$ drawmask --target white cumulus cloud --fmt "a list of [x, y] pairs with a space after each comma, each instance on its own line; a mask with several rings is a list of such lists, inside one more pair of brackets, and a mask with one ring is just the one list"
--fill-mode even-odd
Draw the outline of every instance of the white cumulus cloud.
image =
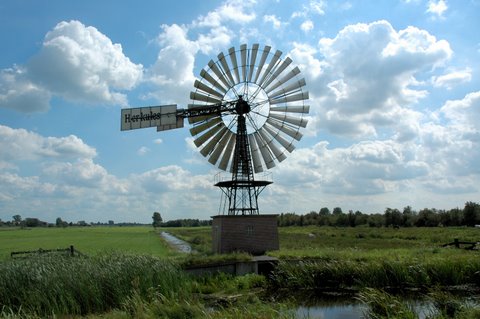
[[306, 33], [307, 33], [312, 30], [313, 30], [314, 26], [314, 24], [312, 20], [306, 20], [301, 24], [300, 29]]
[[143, 65], [132, 63], [129, 58], [124, 55], [120, 44], [114, 44], [110, 39], [95, 28], [90, 26], [86, 26], [80, 22], [72, 20], [68, 22], [64, 21], [57, 24], [54, 29], [47, 33], [43, 42], [41, 50], [24, 65], [2, 70], [0, 74], [0, 106], [12, 108], [24, 112], [46, 111], [49, 107], [49, 102], [52, 95], [58, 96], [68, 100], [96, 104], [110, 104], [127, 105], [126, 95], [121, 91], [130, 90], [136, 86], [142, 78]]
[[94, 158], [97, 154], [95, 148], [84, 143], [81, 139], [74, 135], [70, 135], [65, 137], [45, 137], [33, 132], [23, 129], [14, 129], [0, 124], [0, 144], [5, 151], [0, 152], [0, 159], [10, 160], [14, 161], [19, 160], [33, 160], [49, 158], [74, 158], [78, 157], [85, 158]]
[[[444, 64], [453, 54], [447, 41], [437, 39], [426, 31], [411, 27], [397, 31], [386, 21], [378, 21], [368, 24], [349, 25], [339, 32], [335, 38], [322, 38], [319, 43], [318, 54], [315, 50], [303, 51], [303, 56], [298, 54], [298, 48], [291, 53], [297, 57], [300, 56], [300, 61], [312, 61], [316, 63], [305, 63], [310, 90], [314, 92], [314, 98], [319, 106], [315, 108], [318, 118], [317, 122], [321, 127], [335, 134], [357, 137], [368, 137], [377, 136], [379, 129], [389, 126], [394, 129], [419, 118], [404, 118], [398, 121], [398, 114], [417, 116], [415, 112], [406, 112], [408, 108], [413, 106], [428, 94], [416, 77]], [[323, 60], [316, 57], [319, 53]]]
[[472, 70], [469, 68], [462, 70], [458, 70], [452, 71], [443, 75], [438, 76], [434, 76], [432, 79], [433, 85], [436, 87], [443, 87], [449, 89], [449, 90], [458, 85], [464, 83], [470, 82], [472, 78]]
[[428, 4], [427, 5], [427, 13], [430, 13], [435, 15], [440, 18], [443, 17], [444, 12], [448, 9], [448, 8], [447, 4], [445, 0], [429, 0]]
[[143, 146], [141, 147], [137, 150], [137, 154], [140, 156], [143, 156], [147, 154], [150, 150], [148, 147]]
[[28, 77], [27, 71], [25, 67], [15, 66], [13, 68], [0, 70], [0, 107], [15, 109], [15, 110], [26, 113], [39, 112], [43, 112], [49, 110], [49, 102], [51, 98], [51, 93], [41, 86], [31, 81]]
[[263, 18], [264, 21], [267, 22], [271, 23], [274, 29], [280, 29], [280, 28], [282, 24], [279, 18], [274, 15], [265, 15]]
[[166, 25], [161, 26], [163, 31], [158, 38], [159, 43], [162, 47], [154, 65], [147, 70], [148, 80], [156, 85], [160, 88], [150, 94], [163, 103], [171, 103], [184, 104], [188, 102], [188, 98], [187, 91], [192, 88], [195, 77], [193, 71], [195, 55], [198, 51], [198, 45], [187, 38], [187, 29], [175, 24], [170, 26]]
[[235, 0], [228, 0], [214, 10], [208, 13], [204, 16], [200, 16], [197, 20], [193, 22], [193, 25], [197, 27], [218, 27], [222, 25], [227, 22], [232, 22], [236, 23], [243, 24], [250, 22], [256, 18], [254, 11], [253, 12], [252, 7], [256, 2], [253, 0], [241, 1]]

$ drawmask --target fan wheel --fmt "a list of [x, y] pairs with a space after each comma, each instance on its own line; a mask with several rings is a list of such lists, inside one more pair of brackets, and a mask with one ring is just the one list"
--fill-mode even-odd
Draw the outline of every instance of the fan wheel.
[[301, 76], [298, 67], [292, 67], [292, 61], [289, 57], [281, 60], [282, 51], [272, 52], [270, 45], [260, 48], [259, 44], [253, 44], [250, 48], [244, 43], [239, 49], [230, 48], [227, 54], [219, 53], [216, 61], [210, 60], [207, 67], [200, 72], [200, 80], [196, 80], [194, 84], [195, 90], [190, 93], [192, 103], [188, 105], [188, 109], [222, 105], [222, 112], [188, 119], [192, 126], [190, 130], [196, 146], [200, 148], [200, 153], [207, 158], [209, 162], [223, 170], [232, 170], [233, 157], [238, 129], [239, 116], [245, 117], [245, 121], [249, 152], [255, 173], [274, 167], [276, 162], [282, 162], [286, 157], [286, 153], [294, 150], [294, 141], [299, 141], [302, 137], [300, 129], [306, 127], [309, 107], [306, 103], [309, 97], [308, 91], [305, 90], [306, 82]]

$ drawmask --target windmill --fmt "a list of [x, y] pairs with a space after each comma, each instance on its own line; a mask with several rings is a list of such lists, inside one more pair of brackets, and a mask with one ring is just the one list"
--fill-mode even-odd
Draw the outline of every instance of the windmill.
[[218, 173], [215, 185], [221, 189], [225, 199], [222, 215], [213, 216], [213, 250], [217, 252], [240, 250], [256, 253], [271, 249], [278, 249], [278, 235], [276, 225], [276, 215], [259, 215], [258, 197], [265, 187], [273, 182], [268, 178], [261, 180], [255, 179], [255, 174], [264, 173], [286, 158], [286, 154], [294, 150], [294, 142], [303, 138], [300, 129], [306, 126], [309, 106], [305, 104], [308, 99], [308, 93], [305, 89], [306, 81], [301, 77], [299, 67], [292, 67], [292, 60], [288, 57], [282, 60], [282, 52], [278, 50], [273, 52], [270, 46], [260, 47], [258, 43], [249, 47], [245, 43], [237, 49], [231, 47], [226, 54], [219, 53], [216, 61], [210, 60], [207, 67], [200, 71], [200, 78], [195, 81], [193, 90], [190, 94], [191, 102], [186, 109], [179, 109], [174, 105], [122, 109], [121, 130], [127, 130], [148, 127], [157, 127], [157, 132], [182, 127], [186, 118], [191, 125], [190, 132], [201, 154], [212, 164], [222, 170], [231, 173], [227, 178]]

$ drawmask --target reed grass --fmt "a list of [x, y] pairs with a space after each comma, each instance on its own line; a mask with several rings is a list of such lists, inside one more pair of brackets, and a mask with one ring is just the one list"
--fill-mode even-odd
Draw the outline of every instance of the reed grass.
[[385, 292], [381, 290], [373, 289], [364, 289], [359, 295], [357, 299], [366, 306], [364, 317], [370, 319], [383, 319], [387, 318], [394, 319], [418, 319], [418, 316], [409, 303]]
[[216, 318], [293, 318], [290, 311], [283, 304], [263, 301], [255, 292], [262, 289], [266, 284], [265, 277], [253, 274], [240, 277], [222, 274], [197, 278], [188, 276], [177, 263], [150, 256], [121, 254], [116, 253], [93, 256], [92, 258], [45, 255], [22, 259], [14, 259], [0, 262], [0, 318], [34, 318], [57, 317], [82, 318]]
[[270, 284], [278, 288], [301, 289], [359, 289], [367, 287], [374, 288], [390, 288], [394, 289], [417, 288], [425, 288], [437, 286], [447, 286], [470, 285], [480, 287], [480, 258], [474, 253], [469, 255], [461, 254], [450, 254], [451, 258], [441, 256], [424, 259], [412, 258], [391, 259], [387, 258], [379, 259], [367, 258], [363, 259], [353, 258], [339, 258], [329, 257], [306, 260], [280, 262], [274, 273], [270, 277]]
[[428, 293], [428, 297], [424, 301], [424, 312], [422, 316], [416, 308], [414, 302], [397, 295], [392, 295], [381, 289], [366, 288], [359, 293], [357, 298], [362, 304], [366, 306], [364, 313], [364, 318], [371, 319], [417, 319], [424, 316], [429, 319], [471, 319], [480, 317], [480, 309], [478, 304], [472, 303], [468, 303], [459, 299], [450, 293], [435, 288]]
[[44, 315], [61, 314], [77, 314], [100, 313], [120, 307], [125, 300], [135, 292], [144, 299], [152, 290], [166, 296], [173, 296], [187, 292], [189, 286], [184, 273], [169, 262], [151, 256], [139, 255], [108, 254], [91, 258], [77, 258], [54, 256], [47, 256], [32, 258], [11, 260], [0, 263], [0, 309], [9, 310], [14, 312], [23, 311], [32, 314]]

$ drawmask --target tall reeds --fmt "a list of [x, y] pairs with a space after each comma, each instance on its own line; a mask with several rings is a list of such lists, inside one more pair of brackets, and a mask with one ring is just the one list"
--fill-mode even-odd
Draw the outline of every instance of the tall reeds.
[[0, 309], [16, 312], [20, 310], [28, 313], [41, 315], [64, 314], [84, 314], [105, 312], [121, 306], [133, 293], [146, 298], [153, 290], [161, 295], [170, 296], [186, 292], [188, 287], [183, 272], [169, 262], [151, 256], [135, 255], [110, 254], [91, 258], [78, 258], [51, 256], [5, 261], [0, 264]]
[[480, 285], [480, 258], [458, 258], [454, 259], [440, 258], [431, 260], [411, 259], [384, 259], [380, 260], [370, 259], [364, 260], [327, 258], [329, 259], [320, 259], [297, 261], [282, 261], [270, 277], [270, 284], [278, 288], [307, 289], [359, 289], [367, 287], [374, 288], [395, 288], [399, 289], [410, 288], [424, 288], [436, 286]]
[[480, 310], [477, 303], [460, 299], [449, 293], [435, 289], [431, 290], [425, 299], [416, 301], [406, 299], [402, 296], [390, 294], [380, 289], [366, 288], [359, 293], [357, 298], [365, 307], [364, 314], [364, 318], [371, 319], [382, 319], [386, 318], [397, 319], [416, 319], [420, 318], [439, 319], [472, 319], [480, 317]]

